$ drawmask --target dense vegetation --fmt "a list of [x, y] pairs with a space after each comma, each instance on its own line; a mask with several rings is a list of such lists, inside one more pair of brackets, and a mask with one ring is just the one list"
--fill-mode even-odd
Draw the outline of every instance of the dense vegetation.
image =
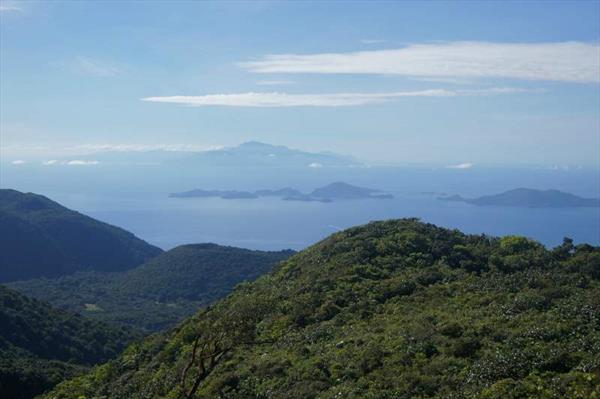
[[16, 399], [29, 398], [46, 390], [63, 380], [85, 372], [89, 366], [106, 361], [111, 358], [117, 356], [136, 335], [127, 329], [110, 327], [105, 324], [85, 319], [81, 316], [52, 308], [47, 304], [24, 296], [0, 285], [0, 397]]
[[9, 286], [27, 295], [50, 302], [54, 306], [78, 312], [95, 319], [137, 327], [150, 332], [168, 327], [197, 312], [199, 308], [229, 294], [235, 285], [243, 281], [250, 281], [270, 271], [274, 265], [292, 255], [294, 251], [280, 251], [274, 252], [258, 251], [208, 244], [180, 246], [161, 255], [134, 269], [119, 273], [84, 272], [55, 279], [36, 279], [11, 283]]
[[139, 239], [127, 231], [101, 222], [66, 208], [50, 200], [44, 196], [7, 189], [0, 189], [0, 282], [5, 282], [28, 278], [60, 276], [79, 270], [118, 271], [132, 268], [161, 253], [161, 250]]
[[154, 335], [129, 347], [120, 358], [98, 367], [90, 373], [59, 385], [45, 398], [158, 398], [427, 398], [568, 398], [581, 399], [600, 398], [600, 248], [587, 245], [574, 246], [569, 239], [552, 251], [526, 238], [511, 236], [501, 238], [467, 235], [409, 219], [374, 223], [340, 232], [280, 264], [273, 273], [237, 287], [233, 294], [166, 333]]

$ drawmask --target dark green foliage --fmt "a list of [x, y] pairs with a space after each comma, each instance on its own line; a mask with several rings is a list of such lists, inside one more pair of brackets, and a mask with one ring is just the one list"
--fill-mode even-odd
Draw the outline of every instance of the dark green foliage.
[[52, 308], [46, 303], [31, 299], [0, 285], [0, 398], [29, 398], [46, 390], [63, 380], [85, 372], [89, 366], [104, 362], [120, 353], [127, 344], [139, 336], [128, 329], [110, 327], [102, 323], [88, 320], [81, 316]]
[[61, 206], [43, 196], [6, 189], [0, 189], [0, 282], [5, 282], [28, 278], [60, 276], [79, 270], [118, 271], [130, 269], [163, 252], [158, 248], [150, 245], [124, 230], [101, 222]]
[[9, 283], [10, 287], [30, 296], [49, 302], [55, 306], [80, 313], [98, 320], [132, 326], [149, 331], [164, 329], [195, 313], [201, 306], [205, 306], [230, 293], [235, 285], [243, 281], [250, 281], [270, 271], [276, 264], [292, 255], [294, 251], [258, 251], [208, 244], [183, 245], [164, 253], [134, 269], [119, 273], [84, 272], [55, 279], [38, 279]]
[[600, 282], [598, 274], [600, 248], [585, 245], [551, 252], [535, 242], [517, 237], [493, 238], [485, 236], [471, 236], [409, 219], [374, 223], [340, 232], [283, 262], [273, 273], [237, 287], [234, 293], [175, 328], [129, 347], [121, 357], [97, 368], [89, 374], [61, 384], [47, 398], [109, 397], [114, 398], [365, 398], [380, 399], [439, 398], [564, 398], [587, 399], [600, 397]]

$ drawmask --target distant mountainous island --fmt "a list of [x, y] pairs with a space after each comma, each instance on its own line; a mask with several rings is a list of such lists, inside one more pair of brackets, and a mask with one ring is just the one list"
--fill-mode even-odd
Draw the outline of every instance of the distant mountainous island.
[[258, 167], [299, 168], [352, 167], [365, 167], [363, 163], [352, 156], [342, 155], [331, 152], [312, 152], [294, 149], [281, 145], [276, 145], [255, 141], [248, 141], [240, 145], [207, 150], [158, 149], [108, 149], [81, 154], [65, 159], [56, 159], [56, 165], [66, 164], [69, 160], [76, 159], [86, 162], [94, 161], [104, 165], [157, 165], [194, 168], [199, 167], [251, 168]]
[[233, 166], [256, 167], [264, 166], [313, 168], [330, 167], [355, 167], [364, 166], [362, 163], [353, 157], [338, 154], [330, 152], [323, 152], [315, 153], [293, 149], [279, 145], [273, 145], [256, 141], [249, 141], [233, 147], [228, 147], [216, 150], [198, 152], [180, 160], [180, 162], [188, 164], [194, 164], [198, 163], [216, 166]]
[[265, 189], [256, 191], [212, 190], [195, 189], [189, 191], [169, 194], [172, 198], [210, 198], [233, 199], [255, 199], [261, 197], [279, 197], [283, 200], [288, 201], [302, 201], [309, 202], [313, 201], [324, 202], [331, 202], [335, 200], [374, 199], [390, 199], [394, 197], [390, 194], [384, 193], [380, 190], [360, 187], [351, 185], [343, 182], [335, 182], [316, 189], [309, 193], [303, 193], [296, 189], [290, 187], [274, 190]]
[[69, 209], [43, 196], [9, 189], [0, 189], [0, 266], [0, 282], [39, 277], [52, 277], [64, 275], [83, 270], [108, 271], [122, 271], [139, 265], [163, 252], [160, 248], [153, 246], [122, 229], [99, 221]]
[[462, 202], [480, 206], [496, 206], [519, 207], [544, 208], [590, 207], [600, 207], [600, 199], [592, 198], [585, 198], [557, 190], [540, 190], [524, 188], [518, 188], [498, 194], [478, 197], [470, 199], [457, 195], [438, 197], [439, 200]]

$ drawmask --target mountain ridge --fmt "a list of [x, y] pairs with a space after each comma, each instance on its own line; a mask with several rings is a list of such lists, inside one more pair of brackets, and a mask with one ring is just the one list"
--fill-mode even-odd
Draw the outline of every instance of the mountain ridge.
[[219, 245], [211, 243], [181, 245], [166, 252], [133, 269], [117, 273], [84, 272], [51, 279], [34, 279], [8, 283], [9, 287], [29, 296], [46, 301], [57, 307], [82, 314], [93, 319], [113, 324], [135, 327], [146, 332], [153, 332], [164, 329], [193, 314], [200, 308], [208, 305], [225, 296], [239, 283], [253, 280], [272, 269], [276, 264], [292, 255], [295, 251], [260, 251]]
[[126, 230], [97, 220], [67, 208], [41, 195], [8, 189], [0, 189], [0, 266], [0, 282], [12, 281], [20, 279], [45, 276], [47, 277], [65, 275], [80, 270], [116, 271], [134, 267], [159, 254], [162, 250], [145, 242]]

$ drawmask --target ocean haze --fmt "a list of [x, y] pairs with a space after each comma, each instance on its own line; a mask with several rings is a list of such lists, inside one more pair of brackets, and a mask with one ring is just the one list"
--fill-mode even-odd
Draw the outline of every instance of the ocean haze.
[[[503, 209], [495, 207], [480, 208], [467, 204], [443, 202], [436, 198], [443, 196], [479, 197], [522, 187], [541, 190], [554, 189], [589, 198], [599, 198], [600, 170], [589, 168], [544, 167], [495, 167], [465, 163], [453, 165], [405, 166], [372, 166], [355, 158], [331, 153], [308, 152], [259, 142], [248, 142], [238, 146], [202, 152], [172, 151], [128, 152], [102, 152], [77, 156], [82, 164], [68, 164], [69, 159], [62, 159], [53, 164], [32, 163], [2, 166], [2, 186], [44, 194], [66, 206], [127, 229], [151, 243], [165, 249], [188, 243], [210, 242], [256, 249], [302, 249], [339, 229], [376, 220], [404, 217], [415, 217], [450, 228], [459, 228], [467, 232], [497, 235], [518, 234], [532, 237], [550, 246], [559, 244], [564, 236], [570, 236], [579, 242], [600, 243], [600, 209]], [[189, 191], [193, 189], [250, 192], [291, 187], [305, 193], [335, 182], [342, 182], [391, 194], [395, 198], [383, 200], [371, 199], [337, 200], [333, 203], [300, 203], [266, 197], [247, 199], [169, 198], [169, 193]]]
[[[289, 248], [301, 249], [340, 229], [374, 220], [404, 217], [415, 217], [450, 228], [458, 228], [470, 233], [499, 235], [517, 234], [535, 238], [549, 246], [559, 245], [565, 235], [574, 238], [576, 242], [600, 243], [600, 208], [541, 209], [482, 207], [461, 203], [449, 203], [436, 199], [444, 195], [475, 197], [497, 193], [520, 187], [540, 189], [557, 189], [584, 197], [600, 197], [597, 184], [600, 174], [595, 169], [510, 168], [473, 166], [466, 169], [451, 169], [440, 167], [304, 167], [274, 168], [269, 166], [237, 167], [218, 166], [180, 170], [159, 165], [134, 165], [126, 166], [101, 164], [75, 167], [19, 165], [3, 169], [2, 185], [44, 194], [68, 207], [131, 231], [141, 238], [164, 249], [187, 243], [209, 242], [255, 249], [273, 250]], [[169, 198], [169, 193], [193, 189], [254, 191], [267, 189], [275, 190], [290, 186], [305, 192], [338, 181], [391, 193], [395, 199], [379, 199], [341, 200], [330, 203], [289, 202], [267, 197], [253, 199]]]

